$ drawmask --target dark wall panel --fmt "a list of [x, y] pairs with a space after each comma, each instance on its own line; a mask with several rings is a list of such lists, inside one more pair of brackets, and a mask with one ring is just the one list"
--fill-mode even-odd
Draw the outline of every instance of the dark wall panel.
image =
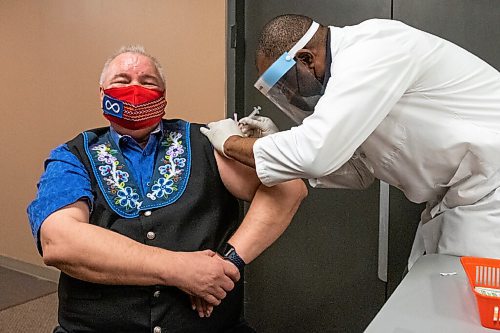
[[394, 19], [402, 21], [415, 27], [447, 39], [477, 55], [490, 64], [500, 70], [500, 0], [394, 0]]
[[399, 189], [390, 186], [389, 199], [389, 237], [387, 283], [387, 297], [389, 297], [403, 279], [414, 238], [415, 233], [419, 223], [421, 212], [425, 209], [425, 204], [415, 204], [409, 201]]

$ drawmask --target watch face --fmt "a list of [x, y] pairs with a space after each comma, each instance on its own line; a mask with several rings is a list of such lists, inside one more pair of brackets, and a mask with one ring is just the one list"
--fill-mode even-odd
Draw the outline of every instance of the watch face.
[[222, 255], [224, 259], [229, 261], [235, 265], [240, 271], [244, 268], [245, 264], [245, 262], [240, 258], [235, 249], [231, 244], [227, 243], [226, 243], [223, 248]]
[[232, 245], [227, 244], [224, 249], [224, 254], [222, 254], [226, 257], [230, 255], [234, 250], [234, 247], [230, 246]]

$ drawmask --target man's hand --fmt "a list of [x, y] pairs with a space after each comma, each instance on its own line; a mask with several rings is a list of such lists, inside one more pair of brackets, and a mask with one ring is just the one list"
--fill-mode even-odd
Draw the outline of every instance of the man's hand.
[[191, 295], [200, 297], [210, 304], [215, 305], [219, 305], [226, 296], [228, 292], [234, 288], [234, 283], [240, 279], [240, 274], [237, 268], [230, 262], [218, 258], [213, 251], [209, 250], [194, 252], [177, 252], [177, 260], [176, 264], [179, 282], [176, 285], [182, 290]]
[[193, 310], [198, 312], [198, 314], [200, 318], [209, 317], [213, 311], [214, 307], [213, 305], [208, 303], [203, 299], [202, 298], [190, 295], [191, 305]]
[[243, 136], [243, 134], [239, 128], [238, 123], [233, 120], [228, 118], [215, 122], [208, 123], [207, 126], [208, 128], [201, 127], [200, 129], [201, 133], [205, 135], [209, 139], [211, 143], [217, 151], [221, 153], [225, 156], [229, 158], [224, 151], [224, 144], [227, 139], [232, 136]]
[[249, 137], [258, 138], [273, 134], [279, 132], [278, 128], [271, 119], [257, 114], [255, 114], [243, 118], [239, 120], [239, 126], [244, 136]]
[[[204, 317], [210, 317], [214, 309], [214, 305], [213, 305], [209, 303], [205, 300], [199, 297], [194, 296], [190, 295], [190, 299], [192, 308], [193, 310], [198, 312], [199, 317], [203, 318]], [[218, 255], [214, 256], [227, 263], [231, 263], [230, 262], [225, 260], [222, 256]], [[230, 264], [237, 268], [234, 264]]]

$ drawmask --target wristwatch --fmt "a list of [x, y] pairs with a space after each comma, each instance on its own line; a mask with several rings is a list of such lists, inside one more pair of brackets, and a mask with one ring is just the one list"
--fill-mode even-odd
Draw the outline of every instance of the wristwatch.
[[227, 243], [225, 243], [220, 254], [222, 255], [224, 259], [229, 261], [235, 265], [240, 271], [242, 271], [246, 264], [243, 260], [238, 254], [235, 249], [231, 244]]

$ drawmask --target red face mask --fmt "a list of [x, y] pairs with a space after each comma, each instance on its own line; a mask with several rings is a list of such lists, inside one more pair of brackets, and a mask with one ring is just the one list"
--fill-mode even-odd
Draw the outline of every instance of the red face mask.
[[135, 85], [130, 86], [114, 88], [104, 90], [104, 95], [102, 103], [102, 108], [105, 116], [109, 121], [117, 124], [125, 128], [133, 130], [140, 129], [152, 126], [160, 122], [165, 113], [164, 109], [167, 104], [163, 91], [154, 90]]

